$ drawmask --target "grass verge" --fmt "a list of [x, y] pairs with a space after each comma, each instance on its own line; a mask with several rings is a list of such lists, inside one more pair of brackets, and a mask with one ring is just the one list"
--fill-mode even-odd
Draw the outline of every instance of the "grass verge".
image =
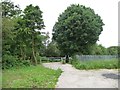
[[96, 60], [86, 61], [72, 60], [72, 64], [75, 68], [80, 69], [118, 69], [118, 60], [116, 59], [112, 59], [114, 60]]
[[56, 82], [58, 81], [58, 77], [59, 77], [62, 71], [60, 69], [56, 70], [49, 69], [44, 67], [40, 65], [37, 66], [23, 67], [19, 69], [14, 68], [6, 70], [4, 70], [3, 69], [2, 74], [3, 72], [2, 77], [3, 75], [2, 79], [3, 77], [2, 82], [2, 88], [55, 88]]

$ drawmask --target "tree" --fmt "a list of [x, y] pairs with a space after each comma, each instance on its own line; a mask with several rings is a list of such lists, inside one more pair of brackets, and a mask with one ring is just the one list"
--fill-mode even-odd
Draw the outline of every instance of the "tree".
[[49, 33], [48, 31], [47, 33], [43, 34], [45, 35], [41, 35], [42, 37], [42, 42], [45, 47], [46, 49], [47, 47], [50, 42], [49, 38], [50, 40]]
[[42, 17], [42, 12], [38, 6], [34, 6], [36, 7], [32, 6], [32, 4], [31, 4], [24, 9], [24, 14], [23, 18], [25, 21], [25, 26], [29, 35], [31, 39], [31, 44], [32, 52], [32, 56], [35, 63], [36, 65], [37, 63], [36, 56], [38, 52], [37, 53], [38, 48], [36, 47], [38, 47], [38, 43], [35, 41], [37, 41], [37, 37], [38, 39], [40, 34], [39, 30], [43, 29], [45, 27], [44, 24]]
[[56, 47], [58, 47], [56, 42], [53, 41], [49, 43], [46, 50], [45, 55], [46, 56], [54, 57], [57, 56], [59, 57], [61, 54], [60, 50]]
[[16, 45], [17, 45], [14, 51], [17, 53], [15, 54], [18, 54], [21, 60], [25, 60], [26, 54], [26, 47], [29, 51], [30, 46], [29, 43], [30, 45], [29, 41], [30, 43], [31, 39], [29, 36], [28, 31], [29, 31], [27, 27], [25, 25], [25, 19], [24, 21], [23, 16], [19, 16], [21, 17], [18, 17], [17, 23], [15, 27], [16, 37], [15, 36]]
[[46, 51], [48, 46], [50, 42], [49, 32], [45, 33], [46, 32], [40, 32], [42, 33], [41, 38], [42, 42], [40, 50], [40, 55], [42, 56], [46, 56], [46, 52], [48, 51]]
[[3, 2], [2, 0], [2, 17], [7, 17], [12, 18], [10, 17], [18, 16], [21, 12], [21, 11], [18, 5], [14, 5], [14, 3], [8, 0], [4, 0]]
[[11, 51], [15, 50], [11, 47], [13, 47], [15, 43], [14, 38], [17, 36], [13, 33], [16, 33], [14, 31], [16, 23], [17, 20], [15, 16], [19, 16], [21, 12], [20, 8], [19, 7], [19, 6], [13, 4], [15, 3], [8, 1], [2, 1], [2, 44], [3, 48], [2, 49], [3, 55], [6, 54], [13, 54], [13, 52]]
[[108, 53], [107, 52], [107, 48], [106, 48], [100, 44], [98, 45], [99, 44], [95, 44], [95, 46], [94, 44], [90, 50], [92, 52], [88, 54], [95, 55], [107, 55]]
[[6, 54], [10, 54], [11, 53], [12, 55], [11, 50], [11, 46], [13, 45], [14, 41], [15, 40], [13, 40], [15, 36], [13, 32], [14, 26], [15, 25], [14, 20], [9, 19], [7, 18], [3, 18], [2, 21], [2, 51], [3, 55]]
[[3, 64], [2, 68], [8, 68], [12, 66], [20, 65], [24, 64], [25, 65], [30, 65], [30, 59], [31, 61], [31, 62], [37, 64], [37, 61], [39, 58], [40, 49], [42, 45], [42, 38], [41, 34], [39, 30], [43, 29], [44, 27], [44, 25], [42, 17], [42, 12], [38, 6], [33, 7], [35, 6], [30, 5], [25, 8], [24, 12], [21, 13], [20, 7], [9, 1], [3, 1], [2, 4], [2, 39], [2, 47], [3, 45], [2, 52], [3, 58], [2, 62]]
[[64, 54], [68, 55], [72, 55], [78, 52], [82, 53], [81, 54], [88, 50], [89, 46], [90, 46], [96, 43], [96, 42], [99, 38], [99, 36], [103, 30], [102, 26], [104, 25], [101, 18], [98, 14], [95, 14], [94, 10], [88, 7], [86, 7], [82, 5], [74, 5], [74, 4], [70, 6], [58, 17], [58, 21], [55, 24], [53, 28], [53, 40], [55, 40], [57, 42], [60, 49]]
[[110, 46], [112, 47], [108, 47], [107, 50], [109, 55], [118, 55], [119, 51], [119, 46]]

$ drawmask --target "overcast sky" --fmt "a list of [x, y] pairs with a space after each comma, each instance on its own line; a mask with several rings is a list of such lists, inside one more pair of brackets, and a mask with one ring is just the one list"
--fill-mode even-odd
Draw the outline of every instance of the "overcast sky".
[[85, 5], [86, 7], [90, 7], [90, 8], [94, 9], [95, 13], [99, 14], [103, 20], [103, 21], [105, 25], [103, 28], [103, 31], [99, 38], [99, 41], [97, 43], [101, 44], [106, 47], [113, 46], [117, 46], [118, 44], [118, 1], [120, 0], [23, 0], [25, 1], [21, 0], [10, 0], [15, 4], [19, 4], [21, 9], [23, 10], [26, 6], [27, 5], [31, 4], [36, 5], [38, 5], [43, 12], [43, 17], [45, 25], [46, 26], [44, 31], [47, 32], [48, 30], [51, 34], [52, 33], [52, 29], [55, 23], [56, 22], [59, 15], [60, 14], [69, 6], [72, 4], [76, 4]]

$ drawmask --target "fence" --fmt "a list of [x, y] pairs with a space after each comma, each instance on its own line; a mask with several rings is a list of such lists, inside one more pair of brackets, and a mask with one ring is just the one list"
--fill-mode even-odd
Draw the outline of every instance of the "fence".
[[64, 59], [66, 57], [46, 57], [48, 61], [54, 62], [58, 62]]
[[118, 59], [118, 55], [76, 55], [76, 57], [77, 59], [82, 61], [91, 60], [107, 60]]
[[[58, 62], [62, 60], [65, 60], [67, 58], [65, 57], [40, 57], [41, 61], [44, 62], [50, 62], [48, 61], [53, 62]], [[70, 56], [69, 59], [72, 59]]]

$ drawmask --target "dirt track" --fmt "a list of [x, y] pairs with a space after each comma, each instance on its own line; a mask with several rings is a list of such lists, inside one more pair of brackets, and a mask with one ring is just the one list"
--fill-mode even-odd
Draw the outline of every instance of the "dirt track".
[[118, 71], [116, 70], [100, 69], [102, 70], [78, 70], [73, 67], [71, 66], [73, 65], [67, 64], [62, 64], [58, 62], [54, 62], [56, 63], [44, 63], [43, 65], [46, 67], [53, 68], [51, 69], [56, 69], [60, 68], [63, 72], [59, 78], [57, 83], [56, 88], [118, 88]]

